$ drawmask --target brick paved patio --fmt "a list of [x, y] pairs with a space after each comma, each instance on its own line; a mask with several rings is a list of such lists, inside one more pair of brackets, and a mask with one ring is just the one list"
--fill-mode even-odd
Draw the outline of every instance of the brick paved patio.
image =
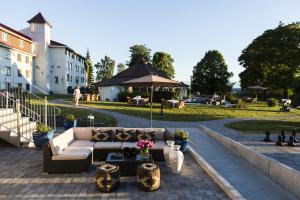
[[154, 192], [144, 192], [139, 190], [136, 185], [134, 177], [122, 177], [120, 187], [115, 193], [105, 194], [99, 193], [96, 188], [94, 182], [95, 169], [93, 168], [86, 173], [76, 174], [50, 174], [42, 173], [42, 152], [32, 149], [22, 148], [12, 148], [6, 147], [0, 149], [0, 199], [90, 199], [141, 199], [145, 200], [149, 199], [154, 200], [162, 199], [166, 200], [187, 199], [228, 199], [226, 195], [200, 167], [192, 159], [188, 154], [184, 163], [183, 169], [181, 174], [174, 174], [170, 173], [163, 162], [159, 163], [161, 170], [161, 185], [160, 189]]

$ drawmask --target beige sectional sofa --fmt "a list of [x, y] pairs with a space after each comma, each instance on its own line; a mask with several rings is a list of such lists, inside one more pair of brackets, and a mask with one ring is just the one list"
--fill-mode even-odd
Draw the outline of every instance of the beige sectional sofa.
[[[133, 128], [111, 127], [77, 127], [75, 128], [71, 128], [49, 141], [49, 143], [45, 144], [43, 152], [44, 154], [44, 172], [52, 173], [79, 172], [86, 171], [92, 162], [105, 161], [108, 153], [113, 152], [122, 152], [123, 149], [127, 147], [131, 148], [136, 146], [137, 139], [130, 141], [115, 141], [116, 132], [120, 133], [120, 131], [126, 132], [131, 131], [135, 132], [137, 131], [154, 134], [154, 140], [155, 144], [153, 149], [150, 150], [154, 160], [159, 161], [164, 161], [163, 150], [166, 145], [165, 141], [174, 138], [165, 128]], [[109, 131], [111, 135], [110, 141], [93, 141], [93, 130], [103, 132]]]

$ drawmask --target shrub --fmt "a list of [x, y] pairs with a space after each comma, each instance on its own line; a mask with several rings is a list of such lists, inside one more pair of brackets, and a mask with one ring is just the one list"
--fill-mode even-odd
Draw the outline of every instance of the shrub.
[[237, 108], [246, 108], [247, 106], [246, 105], [246, 101], [245, 103], [242, 99], [238, 99], [238, 102], [236, 103], [234, 107]]
[[71, 114], [67, 114], [66, 116], [66, 120], [69, 121], [74, 121], [75, 119], [75, 115]]
[[49, 132], [51, 129], [46, 125], [41, 123], [37, 125], [36, 129], [37, 133], [45, 134]]
[[278, 105], [278, 100], [274, 98], [269, 98], [267, 101], [267, 103], [269, 107], [273, 107]]
[[118, 93], [118, 101], [123, 102], [127, 102], [127, 99], [128, 93], [124, 91], [125, 92], [122, 92]]
[[231, 94], [230, 93], [227, 97], [226, 95], [226, 100], [230, 102], [232, 104], [237, 104], [239, 100], [238, 97], [235, 96]]
[[176, 129], [174, 133], [174, 135], [175, 139], [180, 140], [187, 140], [189, 135], [187, 134], [189, 133], [181, 129]]

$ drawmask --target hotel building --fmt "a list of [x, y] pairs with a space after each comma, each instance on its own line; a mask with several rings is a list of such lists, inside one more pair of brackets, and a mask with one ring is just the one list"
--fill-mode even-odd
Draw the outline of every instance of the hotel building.
[[49, 94], [50, 92], [60, 94], [67, 94], [69, 89], [77, 87], [86, 87], [86, 75], [84, 65], [85, 58], [67, 45], [51, 40], [51, 29], [52, 27], [48, 21], [43, 17], [41, 13], [39, 13], [28, 21], [29, 27], [17, 31], [5, 25], [0, 23], [0, 89], [14, 87], [22, 87], [23, 89], [37, 93]]

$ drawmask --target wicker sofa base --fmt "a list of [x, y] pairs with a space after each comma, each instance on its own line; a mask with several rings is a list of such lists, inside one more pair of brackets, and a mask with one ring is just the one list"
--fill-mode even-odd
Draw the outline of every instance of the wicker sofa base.
[[52, 160], [52, 154], [50, 146], [50, 144], [48, 143], [44, 145], [43, 150], [44, 157], [43, 162], [43, 171], [47, 173], [80, 173], [88, 170], [91, 164], [92, 160], [92, 154], [89, 155], [86, 159], [74, 160]]

